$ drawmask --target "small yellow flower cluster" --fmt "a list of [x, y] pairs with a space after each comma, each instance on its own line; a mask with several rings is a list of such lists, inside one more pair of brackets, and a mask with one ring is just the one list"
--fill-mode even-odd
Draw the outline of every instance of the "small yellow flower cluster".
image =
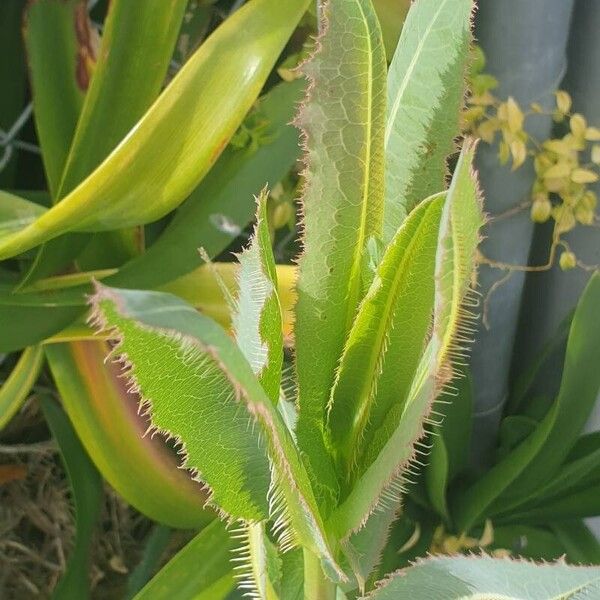
[[[482, 533], [479, 539], [466, 536], [465, 534], [458, 536], [450, 534], [446, 531], [443, 525], [438, 526], [434, 533], [433, 539], [428, 552], [435, 555], [452, 555], [466, 551], [484, 550], [494, 543], [494, 532], [491, 520], [487, 519]], [[502, 548], [491, 549], [490, 555], [497, 557], [505, 557], [511, 554], [509, 550]]]
[[[555, 108], [549, 113], [539, 103], [533, 103], [528, 112], [524, 112], [514, 98], [510, 97], [505, 101], [499, 101], [491, 92], [498, 84], [497, 80], [484, 72], [485, 58], [480, 48], [475, 47], [470, 76], [470, 92], [466, 108], [463, 113], [463, 131], [479, 137], [485, 142], [492, 144], [500, 134], [499, 159], [504, 166], [512, 159], [512, 171], [520, 168], [529, 156], [533, 161], [536, 176], [531, 192], [530, 215], [534, 222], [541, 223], [554, 219], [555, 239], [579, 225], [590, 226], [596, 222], [597, 195], [589, 186], [600, 179], [600, 128], [589, 126], [583, 115], [571, 112], [572, 99], [566, 91], [560, 90], [555, 93]], [[541, 141], [535, 139], [523, 128], [527, 118], [537, 114], [551, 114], [555, 122], [564, 124], [564, 136]], [[560, 256], [559, 265], [564, 270], [574, 268], [577, 264], [577, 259], [564, 241], [559, 241], [565, 250]]]

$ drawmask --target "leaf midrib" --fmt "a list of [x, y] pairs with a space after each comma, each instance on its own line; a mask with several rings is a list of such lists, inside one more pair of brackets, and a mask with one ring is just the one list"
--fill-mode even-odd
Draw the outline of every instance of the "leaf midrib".
[[360, 283], [361, 261], [366, 239], [366, 234], [368, 210], [368, 199], [371, 188], [370, 183], [372, 142], [373, 90], [373, 62], [374, 58], [370, 31], [368, 21], [361, 2], [357, 0], [356, 3], [360, 11], [366, 35], [368, 54], [368, 64], [367, 109], [366, 140], [364, 156], [365, 166], [359, 233], [357, 244], [355, 248], [350, 278], [349, 301], [347, 305], [346, 332], [350, 330], [351, 324], [356, 312], [356, 306], [360, 289]]
[[393, 307], [396, 303], [400, 289], [399, 283], [406, 271], [406, 267], [412, 260], [415, 249], [421, 239], [423, 224], [435, 203], [431, 202], [423, 214], [419, 223], [402, 256], [401, 263], [395, 271], [393, 281], [390, 287], [390, 292], [387, 296], [384, 307], [384, 317], [378, 321], [376, 341], [371, 347], [377, 350], [370, 353], [369, 368], [368, 372], [370, 375], [368, 381], [363, 387], [360, 396], [361, 400], [357, 407], [357, 415], [354, 419], [350, 435], [345, 445], [344, 453], [349, 461], [348, 454], [356, 447], [359, 435], [366, 418], [370, 412], [370, 405], [374, 395], [373, 389], [377, 363], [381, 360], [386, 333], [389, 329], [389, 325], [395, 314]]
[[389, 116], [386, 122], [384, 141], [384, 146], [387, 150], [388, 143], [399, 108], [408, 84], [411, 80], [412, 74], [421, 55], [431, 32], [441, 12], [449, 0], [442, 0], [434, 16], [430, 21], [419, 43], [407, 70], [403, 78], [402, 83], [392, 105]]

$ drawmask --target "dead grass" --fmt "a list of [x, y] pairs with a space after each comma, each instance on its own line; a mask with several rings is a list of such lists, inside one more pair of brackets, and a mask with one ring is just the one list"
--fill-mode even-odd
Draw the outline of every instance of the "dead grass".
[[[0, 442], [0, 597], [4, 600], [22, 600], [26, 598], [48, 598], [65, 569], [74, 538], [74, 513], [68, 482], [55, 445], [51, 441], [35, 402], [31, 399], [3, 433]], [[153, 523], [121, 500], [109, 487], [105, 485], [105, 494], [102, 514], [93, 545], [93, 556], [90, 570], [92, 585], [92, 597], [97, 600], [123, 598], [128, 575], [138, 563], [144, 543]], [[189, 536], [184, 533], [174, 537], [172, 546], [166, 553], [163, 562], [185, 543]]]

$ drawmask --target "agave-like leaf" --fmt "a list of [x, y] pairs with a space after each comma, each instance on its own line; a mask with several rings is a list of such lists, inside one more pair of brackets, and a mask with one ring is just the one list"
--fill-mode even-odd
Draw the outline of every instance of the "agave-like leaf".
[[23, 30], [31, 81], [36, 126], [49, 188], [53, 199], [57, 194], [60, 181], [87, 87], [90, 67], [94, 60], [91, 33], [85, 4], [79, 0], [69, 0], [65, 2], [56, 2], [52, 0], [34, 0], [28, 4]]
[[[347, 341], [331, 395], [328, 422], [333, 447], [337, 454], [340, 476], [347, 480], [359, 457], [373, 442], [373, 433], [365, 437], [367, 425], [381, 426], [391, 408], [400, 415], [425, 345], [431, 319], [434, 292], [433, 279], [439, 225], [445, 194], [442, 193], [422, 203], [411, 215], [386, 249], [368, 293], [361, 304]], [[375, 457], [380, 448], [374, 448]]]
[[297, 542], [321, 558], [341, 581], [346, 577], [335, 562], [307, 475], [290, 433], [275, 406], [265, 393], [242, 352], [219, 326], [176, 297], [164, 293], [118, 290], [100, 286], [93, 300], [97, 322], [111, 330], [120, 343], [115, 352], [130, 366], [129, 376], [143, 397], [154, 427], [170, 434], [178, 440], [185, 452], [184, 465], [196, 472], [211, 490], [213, 503], [231, 518], [254, 522], [274, 518], [281, 546], [285, 550]]
[[160, 570], [158, 574], [135, 595], [135, 600], [188, 600], [192, 598], [196, 600], [221, 600], [227, 597], [234, 586], [233, 569], [231, 563], [231, 553], [236, 547], [223, 522], [215, 520], [201, 531]]
[[299, 260], [298, 301], [296, 312], [296, 349], [299, 396], [298, 443], [306, 457], [314, 487], [324, 510], [332, 509], [337, 497], [337, 483], [329, 452], [324, 443], [325, 409], [337, 364], [363, 290], [361, 278], [364, 248], [370, 236], [380, 233], [383, 205], [383, 141], [385, 110], [385, 55], [377, 18], [369, 0], [330, 0], [321, 6], [322, 18], [318, 52], [304, 68], [311, 82], [306, 100], [296, 121], [304, 131], [306, 179], [303, 197], [304, 251]]
[[33, 222], [45, 212], [45, 208], [38, 204], [14, 195], [4, 191], [0, 191], [0, 235], [5, 235], [19, 230]]
[[93, 73], [62, 174], [58, 198], [63, 197], [91, 173], [96, 166], [114, 149], [146, 111], [158, 95], [162, 86], [184, 15], [186, 0], [175, 0], [167, 4], [161, 0], [149, 0], [136, 6], [125, 0], [112, 0], [103, 26], [101, 43]]
[[233, 319], [233, 324], [237, 343], [268, 396], [275, 405], [279, 401], [283, 353], [282, 316], [277, 290], [277, 273], [272, 249], [267, 217], [267, 202], [268, 194], [265, 188], [257, 199], [257, 221], [250, 246], [239, 257], [237, 309]]
[[385, 179], [384, 241], [390, 240], [408, 213], [418, 202], [444, 188], [444, 179], [447, 171], [446, 158], [454, 149], [454, 138], [459, 134], [459, 114], [463, 100], [465, 67], [471, 40], [471, 16], [474, 0], [420, 0], [413, 4], [408, 14], [388, 75], [388, 107], [385, 135], [386, 166]]
[[[283, 4], [277, 0], [256, 0], [245, 5], [222, 24], [196, 52], [125, 139], [96, 170], [59, 203], [33, 223], [22, 230], [0, 240], [0, 258], [7, 258], [68, 231], [102, 231], [148, 223], [161, 217], [182, 202], [212, 166], [258, 95], [273, 65], [307, 6], [309, 0], [291, 0]], [[184, 136], [173, 136], [173, 131], [185, 132]]]
[[39, 346], [33, 346], [25, 349], [20, 356], [15, 366], [7, 378], [0, 387], [0, 431], [2, 430], [19, 409], [28, 396], [40, 373], [43, 363], [43, 349]]
[[434, 557], [420, 562], [409, 568], [396, 573], [380, 583], [376, 590], [367, 596], [365, 600], [394, 600], [407, 597], [416, 600], [514, 600], [518, 599], [539, 600], [562, 600], [566, 598], [591, 598], [600, 594], [600, 567], [570, 566], [563, 562], [539, 565], [525, 560], [494, 559], [486, 556], [478, 557], [453, 556], [449, 557]]
[[403, 411], [393, 431], [389, 434], [383, 429], [382, 449], [355, 483], [348, 496], [331, 517], [331, 528], [342, 538], [361, 527], [374, 509], [396, 501], [403, 482], [402, 478], [415, 454], [414, 446], [423, 433], [423, 423], [430, 411], [433, 401], [453, 376], [453, 361], [460, 361], [463, 351], [461, 345], [468, 342], [471, 329], [469, 321], [476, 316], [466, 308], [471, 304], [468, 295], [475, 269], [475, 253], [479, 240], [479, 229], [483, 221], [476, 179], [472, 167], [475, 148], [472, 142], [466, 140], [447, 195], [441, 219], [435, 269], [435, 301], [432, 334], [415, 373]]
[[40, 402], [46, 420], [59, 447], [69, 480], [75, 507], [75, 519], [76, 529], [74, 545], [69, 557], [65, 572], [53, 591], [53, 598], [60, 600], [75, 597], [84, 600], [90, 598], [89, 564], [94, 532], [101, 511], [103, 496], [103, 486], [102, 479], [81, 444], [66, 415], [55, 400], [49, 397], [41, 397]]

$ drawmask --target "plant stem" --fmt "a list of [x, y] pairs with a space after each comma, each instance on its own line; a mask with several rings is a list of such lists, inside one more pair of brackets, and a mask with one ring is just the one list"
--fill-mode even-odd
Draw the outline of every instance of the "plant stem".
[[304, 596], [305, 600], [335, 600], [336, 596], [336, 585], [327, 578], [322, 570], [319, 558], [309, 551], [305, 547], [303, 551], [304, 559]]

